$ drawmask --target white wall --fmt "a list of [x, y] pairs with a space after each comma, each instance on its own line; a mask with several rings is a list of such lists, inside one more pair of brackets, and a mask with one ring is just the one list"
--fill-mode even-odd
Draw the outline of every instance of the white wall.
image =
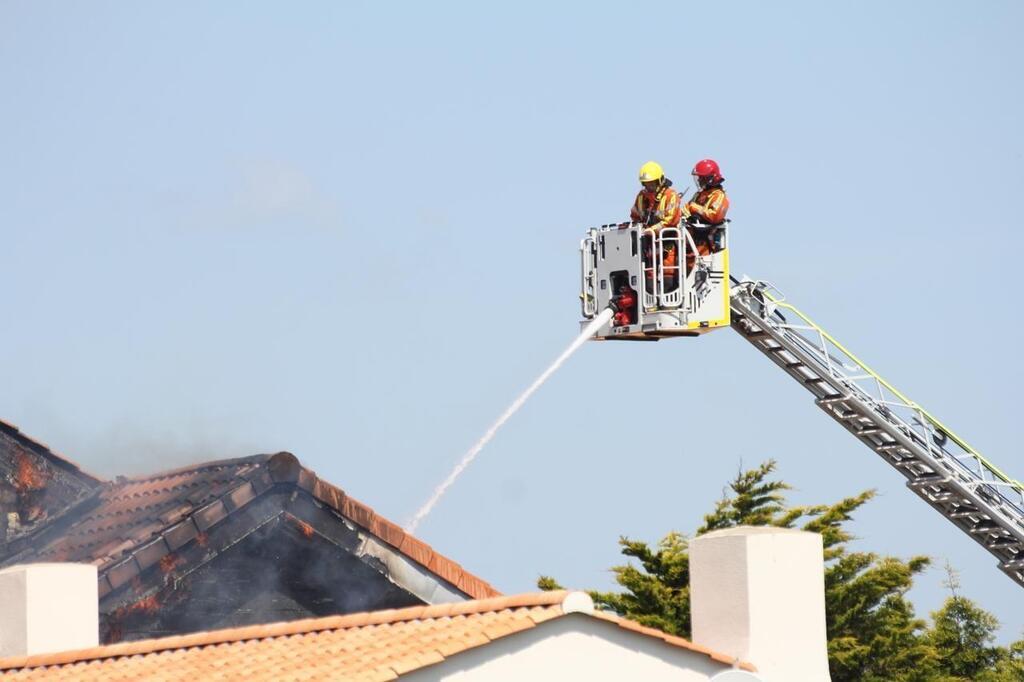
[[766, 682], [829, 682], [826, 638], [823, 553], [821, 535], [793, 529], [762, 527], [738, 527], [709, 533], [690, 541], [692, 640], [698, 644], [752, 663]]
[[94, 647], [98, 645], [98, 584], [96, 567], [91, 565], [66, 563], [20, 565], [0, 570], [0, 657], [31, 655]]
[[716, 674], [729, 670], [730, 666], [711, 660], [708, 656], [676, 647], [583, 614], [573, 613], [538, 625], [532, 629], [504, 637], [489, 644], [454, 656], [439, 664], [402, 676], [402, 682], [444, 681], [449, 682], [542, 682], [549, 680], [585, 680], [589, 682], [641, 680], [645, 682], [707, 682]]

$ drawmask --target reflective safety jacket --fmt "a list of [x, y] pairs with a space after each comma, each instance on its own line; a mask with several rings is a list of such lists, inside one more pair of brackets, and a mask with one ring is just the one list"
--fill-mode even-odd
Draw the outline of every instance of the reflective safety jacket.
[[725, 192], [721, 186], [707, 188], [697, 193], [686, 205], [684, 211], [686, 217], [695, 216], [704, 222], [714, 225], [724, 223], [729, 206], [729, 201]]
[[678, 226], [682, 218], [682, 207], [679, 193], [670, 186], [664, 186], [654, 193], [642, 189], [637, 196], [631, 211], [631, 221], [651, 226], [659, 223], [663, 226], [673, 227]]
[[663, 273], [666, 278], [673, 277], [678, 274], [678, 267], [677, 250], [674, 245], [664, 249], [663, 262]]

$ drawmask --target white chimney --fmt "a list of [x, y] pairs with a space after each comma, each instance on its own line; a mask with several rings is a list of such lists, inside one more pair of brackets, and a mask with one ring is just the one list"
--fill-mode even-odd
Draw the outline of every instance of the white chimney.
[[821, 535], [794, 529], [742, 526], [708, 533], [689, 541], [692, 636], [692, 642], [752, 663], [765, 682], [829, 682], [825, 618], [823, 550]]
[[98, 646], [98, 587], [96, 566], [67, 563], [41, 563], [16, 566], [0, 570], [0, 657], [24, 656]]

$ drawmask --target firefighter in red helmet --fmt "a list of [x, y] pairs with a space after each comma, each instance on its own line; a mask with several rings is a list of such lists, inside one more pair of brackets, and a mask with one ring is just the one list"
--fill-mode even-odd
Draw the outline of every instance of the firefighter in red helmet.
[[691, 174], [698, 191], [683, 208], [684, 219], [689, 226], [699, 255], [708, 255], [719, 248], [717, 244], [720, 231], [719, 227], [724, 223], [729, 206], [729, 200], [722, 186], [724, 180], [717, 162], [712, 159], [704, 159], [696, 163]]
[[721, 225], [725, 220], [729, 205], [729, 201], [722, 185], [724, 181], [718, 163], [711, 159], [703, 159], [694, 166], [692, 175], [698, 191], [683, 208], [683, 214], [685, 219], [690, 222], [698, 222], [713, 226]]

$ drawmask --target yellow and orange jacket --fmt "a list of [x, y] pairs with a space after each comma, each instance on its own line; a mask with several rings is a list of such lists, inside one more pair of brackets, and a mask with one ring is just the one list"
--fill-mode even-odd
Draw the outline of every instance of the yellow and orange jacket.
[[683, 210], [686, 217], [695, 216], [712, 225], [721, 224], [725, 220], [729, 205], [729, 201], [724, 189], [720, 186], [705, 189], [697, 193], [685, 206]]
[[680, 194], [669, 185], [661, 188], [656, 192], [649, 192], [643, 189], [638, 193], [631, 211], [631, 220], [649, 226], [659, 223], [663, 226], [672, 227], [678, 226], [683, 216]]

